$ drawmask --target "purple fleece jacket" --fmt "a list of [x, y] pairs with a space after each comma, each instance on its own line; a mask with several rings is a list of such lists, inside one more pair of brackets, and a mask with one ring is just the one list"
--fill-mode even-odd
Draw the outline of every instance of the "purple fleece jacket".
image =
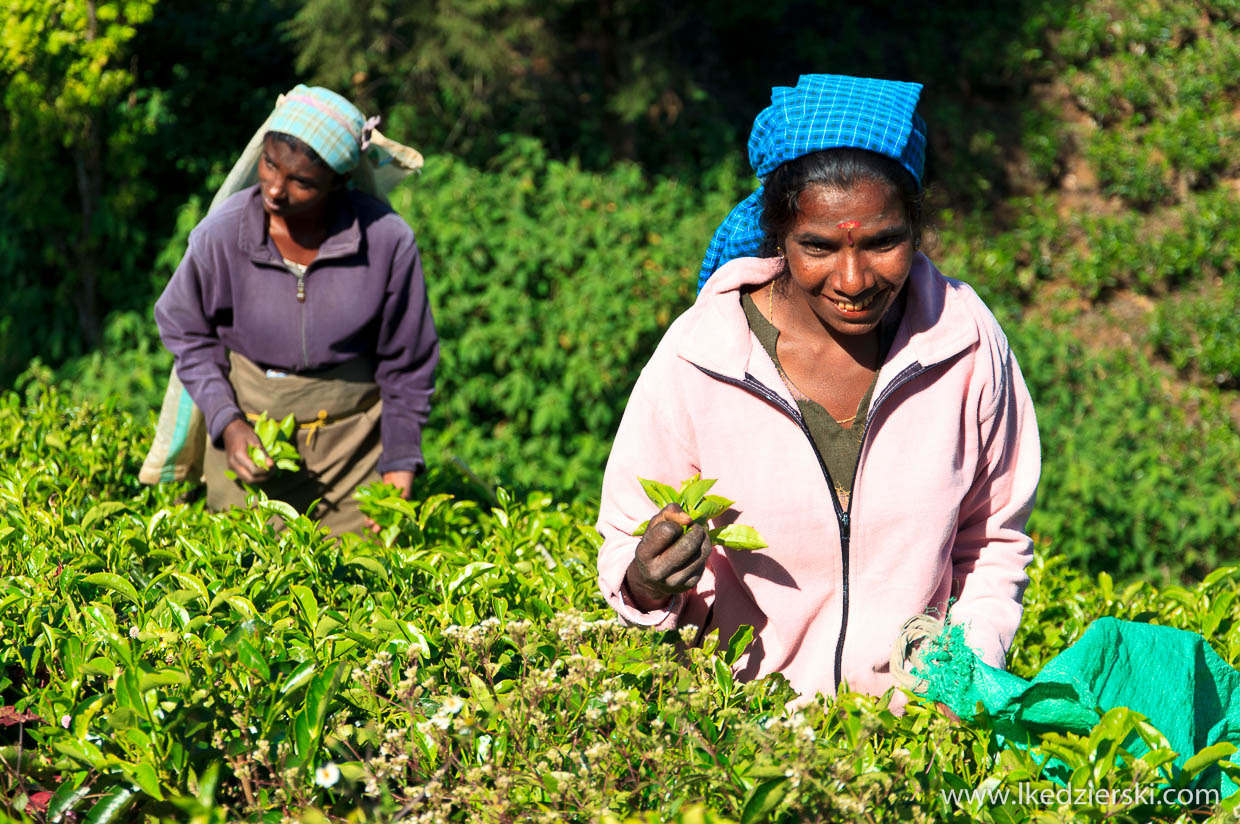
[[163, 344], [174, 354], [178, 376], [206, 418], [210, 438], [219, 445], [227, 423], [243, 416], [228, 380], [230, 349], [266, 368], [304, 374], [363, 356], [373, 362], [382, 402], [381, 431], [383, 450], [377, 471], [418, 470], [424, 466], [420, 434], [428, 416], [439, 350], [414, 233], [394, 211], [366, 195], [352, 190], [337, 195], [330, 213], [330, 232], [304, 277], [305, 302], [297, 302], [298, 278], [288, 270], [267, 231], [258, 186], [234, 194], [190, 233], [188, 251], [154, 308]]

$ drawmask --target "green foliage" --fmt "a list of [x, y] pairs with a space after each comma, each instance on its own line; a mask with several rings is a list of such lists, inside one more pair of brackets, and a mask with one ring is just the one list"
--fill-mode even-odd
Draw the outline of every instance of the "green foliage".
[[342, 91], [350, 90], [360, 105], [399, 100], [417, 106], [417, 125], [429, 124], [438, 131], [448, 130], [449, 142], [465, 128], [494, 119], [494, 108], [512, 104], [538, 105], [539, 80], [558, 45], [543, 15], [553, 10], [525, 0], [509, 0], [501, 3], [373, 0], [361, 5], [340, 0], [306, 0], [286, 26], [290, 36], [298, 45], [297, 70], [313, 75], [313, 81]]
[[[428, 149], [427, 172], [395, 192], [394, 205], [417, 231], [444, 353], [425, 446], [432, 462], [446, 467], [455, 456], [488, 482], [586, 500], [595, 497], [613, 434], [636, 375], [669, 323], [691, 302], [697, 262], [716, 223], [753, 184], [740, 156], [741, 134], [774, 82], [790, 82], [797, 67], [855, 72], [874, 65], [926, 80], [932, 171], [943, 201], [941, 247], [931, 254], [944, 272], [974, 284], [1004, 320], [1037, 401], [1047, 460], [1034, 527], [1087, 569], [1199, 576], [1234, 554], [1235, 519], [1222, 491], [1235, 485], [1236, 427], [1223, 415], [1234, 371], [1230, 290], [1215, 302], [1172, 298], [1148, 336], [1157, 353], [1206, 388], [1172, 392], [1152, 363], [1136, 355], [1095, 353], [1067, 327], [1066, 305], [1105, 300], [1122, 289], [1162, 298], [1214, 278], [1233, 281], [1240, 238], [1240, 205], [1228, 180], [1237, 173], [1234, 107], [1240, 48], [1233, 5], [1179, 0], [1018, 4], [961, 12], [957, 6], [901, 5], [902, 27], [895, 31], [872, 8], [838, 8], [835, 26], [875, 32], [832, 52], [833, 66], [807, 66], [804, 55], [821, 46], [817, 28], [796, 25], [801, 8], [784, 5], [715, 9], [693, 33], [658, 10], [635, 11], [611, 44], [660, 30], [671, 33], [625, 56], [658, 68], [637, 92], [620, 83], [607, 100], [650, 142], [660, 133], [634, 103], [669, 91], [688, 101], [692, 85], [729, 87], [686, 109], [713, 121], [668, 120], [661, 151], [684, 162], [646, 167], [695, 171], [676, 179], [626, 164], [591, 172], [605, 156], [596, 62], [565, 80], [564, 55], [599, 55], [606, 45], [583, 8], [571, 3], [546, 11], [536, 31], [529, 4], [444, 7], [402, 18], [391, 4], [375, 3], [297, 43], [336, 84], [371, 71], [353, 92], [390, 111], [388, 132]], [[147, 58], [130, 85], [136, 107], [160, 107], [139, 147], [160, 145], [159, 165], [196, 182], [221, 170], [265, 111], [274, 92], [292, 83], [275, 69], [284, 48], [275, 27], [301, 8], [300, 27], [335, 7], [231, 0], [210, 13], [179, 0], [163, 0], [127, 43]], [[26, 288], [38, 267], [31, 232], [0, 233], [0, 267], [11, 266], [10, 311], [0, 322], [15, 373], [36, 350], [75, 399], [106, 398], [143, 414], [158, 402], [170, 363], [150, 323], [149, 304], [184, 251], [185, 237], [204, 211], [198, 194], [178, 212], [164, 208], [158, 219], [124, 221], [126, 230], [172, 233], [154, 264], [154, 276], [133, 276], [145, 265], [110, 262], [103, 280], [123, 309], [106, 316], [100, 350], [70, 363], [76, 322], [45, 286]], [[471, 163], [436, 151], [459, 121], [442, 121], [472, 72], [515, 75], [479, 86], [488, 116], [519, 131], [547, 116], [543, 142], [480, 128]], [[203, 47], [261, 54], [262, 83], [209, 74], [170, 47], [173, 31], [191, 31]], [[442, 82], [394, 68], [419, 54], [400, 45], [437, 27], [460, 27], [434, 59], [460, 73]], [[687, 55], [696, 37], [748, 43], [726, 62], [708, 49], [694, 63]], [[473, 21], [502, 21], [495, 54], [474, 54]], [[960, 52], [964, 66], [943, 66], [935, 50], [889, 48], [915, 36]], [[227, 100], [237, 114], [191, 127], [194, 108], [218, 113]], [[501, 87], [521, 84], [512, 101], [531, 121], [504, 112]], [[418, 106], [407, 81], [441, 97], [435, 106]], [[664, 67], [684, 64], [685, 85], [668, 86]], [[1019, 319], [1027, 313], [1060, 322], [1053, 333]], [[579, 33], [554, 45], [538, 38], [561, 29]], [[551, 61], [545, 78], [533, 70], [541, 55]], [[571, 141], [551, 122], [572, 121]], [[703, 165], [726, 151], [728, 163]], [[778, 50], [760, 72], [751, 67]]]
[[988, 219], [981, 214], [958, 215], [948, 209], [942, 217], [941, 248], [931, 253], [942, 271], [972, 283], [991, 304], [1013, 307], [1028, 303], [1041, 283], [1069, 284], [1078, 295], [1090, 300], [1104, 300], [1117, 289], [1131, 289], [1145, 294], [1160, 295], [1211, 275], [1229, 277], [1238, 270], [1234, 250], [1240, 242], [1240, 201], [1225, 189], [1216, 189], [1191, 195], [1183, 202], [1150, 215], [1129, 211], [1064, 211], [1053, 197], [1038, 195], [1014, 199], [1008, 203], [1016, 215], [1004, 232], [988, 230]]
[[143, 418], [152, 410], [157, 410], [163, 398], [167, 379], [173, 365], [172, 354], [163, 347], [149, 312], [125, 311], [113, 313], [104, 322], [103, 337], [100, 348], [88, 354], [70, 361], [59, 369], [54, 370], [55, 378], [71, 396], [79, 400], [113, 398], [115, 405]]
[[1230, 280], [1199, 295], [1190, 295], [1178, 300], [1165, 302], [1158, 306], [1151, 329], [1151, 340], [1161, 354], [1178, 369], [1190, 374], [1199, 375], [1220, 386], [1234, 389], [1240, 387], [1240, 314], [1236, 311], [1240, 303], [1240, 283]]
[[0, 275], [13, 302], [0, 323], [0, 373], [13, 374], [36, 352], [28, 341], [35, 329], [47, 348], [42, 352], [57, 361], [72, 352], [81, 333], [93, 343], [98, 342], [101, 297], [118, 284], [103, 261], [123, 271], [137, 269], [135, 254], [147, 239], [142, 225], [132, 220], [151, 197], [150, 183], [144, 180], [146, 162], [133, 146], [159, 122], [162, 103], [158, 95], [137, 95], [127, 64], [136, 27], [153, 15], [154, 2], [50, 2], [26, 0], [0, 8], [0, 84], [4, 89], [5, 118], [0, 121], [0, 221], [13, 230], [0, 257]]
[[[999, 752], [988, 726], [959, 724], [917, 701], [898, 717], [883, 699], [846, 693], [833, 700], [799, 701], [779, 676], [741, 684], [731, 674], [753, 633], [688, 646], [676, 632], [662, 636], [619, 625], [596, 593], [592, 513], [534, 494], [521, 501], [500, 489], [495, 505], [441, 491], [457, 483], [441, 471], [421, 480], [386, 539], [329, 540], [307, 519], [291, 516], [283, 533], [268, 524], [279, 507], [261, 500], [254, 511], [213, 516], [135, 484], [138, 455], [122, 446], [139, 425], [113, 410], [69, 406], [61, 395], [34, 385], [25, 403], [12, 393], [0, 400], [0, 706], [20, 718], [21, 739], [0, 739], [0, 796], [8, 813], [21, 814], [43, 792], [60, 811], [199, 821], [343, 818], [353, 821], [390, 820], [409, 804], [437, 821], [798, 821], [814, 818], [889, 821], [1012, 821], [1049, 811], [1014, 795], [1053, 790], [1038, 762], [1051, 754], [1078, 771], [1082, 788], [1157, 788], [1169, 780], [1150, 765], [1171, 758], [1154, 731], [1148, 758], [1116, 759], [1125, 739], [1144, 723], [1136, 714], [1112, 711], [1086, 736], [1049, 734], [1028, 753]], [[1045, 545], [1032, 569], [1025, 620], [1012, 648], [1012, 670], [1028, 677], [1102, 614], [1202, 631], [1232, 665], [1240, 661], [1240, 569], [1220, 569], [1198, 588], [1127, 585], [1071, 572]], [[1183, 808], [1158, 801], [1074, 806], [1076, 816], [1146, 821], [1179, 821]], [[1197, 755], [1171, 787], [1227, 754], [1214, 749]], [[995, 805], [952, 794], [975, 788], [1010, 791]]]
[[1068, 558], [1077, 568], [1123, 575], [1202, 576], [1234, 557], [1240, 522], [1232, 491], [1240, 485], [1240, 435], [1215, 392], [1193, 391], [1183, 400], [1172, 395], [1165, 377], [1138, 353], [1124, 350], [1091, 356], [1078, 341], [1033, 323], [1008, 328], [1036, 406], [1043, 450], [1043, 473], [1030, 530], [1052, 541], [1055, 552]]
[[[6, 302], [0, 312], [0, 380], [9, 381], [36, 355], [56, 369], [75, 356], [102, 348], [110, 359], [122, 353], [110, 348], [112, 315], [146, 311], [164, 280], [149, 273], [153, 257], [173, 226], [177, 206], [199, 191], [208, 175], [222, 171], [266, 115], [277, 93], [292, 85], [288, 52], [272, 35], [289, 0], [227, 0], [210, 5], [184, 0], [74, 0], [67, 2], [23, 0], [0, 7], [0, 90], [5, 102], [0, 118], [0, 226], [0, 275], [6, 283]], [[78, 367], [103, 382], [114, 376], [124, 382], [124, 370], [96, 363]], [[249, 76], [221, 69], [243, 52]]]
[[698, 263], [717, 216], [729, 210], [739, 184], [731, 168], [720, 169], [698, 189], [670, 180], [647, 181], [636, 166], [619, 166], [604, 176], [550, 160], [538, 145], [519, 140], [495, 161], [494, 171], [487, 174], [447, 158], [431, 162], [419, 180], [394, 192], [393, 204], [417, 232], [442, 349], [429, 435], [432, 449], [462, 457], [477, 473], [522, 486], [593, 495], [619, 419], [638, 370], [670, 322], [692, 301]]

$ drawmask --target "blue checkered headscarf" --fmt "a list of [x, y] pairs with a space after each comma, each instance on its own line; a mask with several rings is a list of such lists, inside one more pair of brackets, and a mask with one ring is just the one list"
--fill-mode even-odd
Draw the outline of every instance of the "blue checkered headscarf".
[[322, 87], [310, 87], [300, 84], [284, 96], [266, 124], [267, 130], [288, 134], [301, 140], [309, 146], [336, 172], [343, 174], [355, 169], [368, 142], [369, 132], [378, 122], [377, 118], [367, 120], [353, 104], [337, 93]]
[[[777, 87], [772, 90], [772, 103], [756, 117], [748, 145], [750, 163], [761, 182], [782, 163], [819, 150], [844, 147], [861, 148], [893, 158], [910, 172], [920, 187], [926, 146], [926, 126], [915, 110], [922, 84], [833, 75], [802, 75], [795, 87]], [[702, 264], [698, 288], [723, 264], [737, 257], [757, 255], [764, 237], [760, 223], [764, 190], [761, 186], [733, 209], [714, 234]]]

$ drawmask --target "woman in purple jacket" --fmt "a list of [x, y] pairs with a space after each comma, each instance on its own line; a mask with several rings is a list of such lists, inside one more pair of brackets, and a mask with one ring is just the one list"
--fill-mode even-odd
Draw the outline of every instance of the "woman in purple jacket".
[[[351, 495], [359, 484], [381, 479], [408, 494], [413, 478], [424, 465], [420, 437], [429, 409], [439, 348], [414, 235], [408, 225], [384, 203], [347, 185], [358, 165], [373, 127], [349, 101], [326, 89], [299, 86], [283, 98], [266, 124], [257, 166], [258, 182], [226, 199], [191, 233], [187, 253], [156, 305], [155, 315], [164, 344], [174, 353], [177, 375], [205, 418], [209, 442], [204, 461], [208, 506], [216, 511], [245, 503], [246, 483], [315, 516], [338, 533], [368, 526]], [[270, 460], [253, 462], [249, 447], [262, 446], [250, 422], [262, 413], [278, 419], [292, 413], [299, 425], [296, 442], [304, 467], [296, 473], [274, 473]]]

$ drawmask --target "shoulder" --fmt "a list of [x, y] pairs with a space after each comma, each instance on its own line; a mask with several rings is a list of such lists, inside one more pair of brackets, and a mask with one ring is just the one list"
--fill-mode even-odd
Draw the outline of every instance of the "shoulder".
[[961, 280], [945, 277], [951, 291], [952, 297], [962, 315], [968, 318], [978, 333], [982, 346], [996, 352], [1006, 354], [1009, 348], [1007, 337], [997, 318], [989, 307], [969, 284]]
[[964, 280], [944, 275], [925, 255], [919, 255], [910, 275], [910, 284], [918, 304], [925, 330], [937, 338], [973, 338], [979, 353], [991, 353], [1005, 358], [1008, 350], [1007, 338], [995, 315], [973, 288]]
[[215, 246], [229, 242], [236, 244], [241, 226], [248, 214], [255, 210], [261, 210], [261, 204], [257, 198], [258, 186], [254, 185], [234, 193], [213, 209], [195, 226], [190, 235], [191, 246]]
[[680, 386], [708, 379], [706, 371], [742, 377], [748, 360], [749, 330], [741, 305], [739, 288], [723, 291], [703, 291], [693, 304], [683, 310], [667, 328], [642, 372], [644, 383], [657, 386]]
[[959, 279], [947, 277], [935, 270], [935, 274], [942, 280], [944, 289], [944, 304], [943, 321], [959, 330], [966, 330], [977, 339], [969, 354], [974, 379], [983, 383], [983, 397], [989, 397], [981, 417], [986, 418], [1005, 393], [1010, 380], [1014, 359], [1007, 336], [994, 313], [970, 285]]
[[371, 242], [379, 240], [396, 245], [412, 245], [414, 241], [414, 233], [406, 221], [388, 205], [369, 194], [350, 188], [347, 193], [359, 223], [360, 228]]

